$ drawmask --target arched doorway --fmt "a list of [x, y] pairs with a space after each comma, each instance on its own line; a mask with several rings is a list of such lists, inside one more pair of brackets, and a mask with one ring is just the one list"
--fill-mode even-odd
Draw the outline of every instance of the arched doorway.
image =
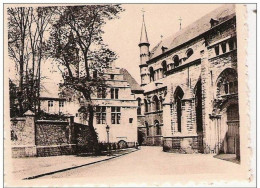
[[237, 149], [239, 152], [239, 115], [238, 104], [231, 104], [227, 109], [227, 123], [228, 127], [227, 136], [227, 153], [231, 153], [232, 154], [236, 153]]
[[196, 129], [198, 137], [198, 148], [199, 152], [203, 153], [203, 127], [202, 110], [202, 95], [201, 80], [199, 80], [196, 85], [195, 90], [195, 102], [196, 120]]

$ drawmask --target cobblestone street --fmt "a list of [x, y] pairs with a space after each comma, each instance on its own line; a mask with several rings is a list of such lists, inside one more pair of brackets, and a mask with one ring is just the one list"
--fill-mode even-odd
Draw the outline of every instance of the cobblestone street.
[[138, 183], [147, 183], [155, 185], [158, 183], [175, 183], [181, 181], [189, 182], [198, 177], [201, 181], [210, 180], [215, 181], [220, 180], [224, 181], [231, 178], [236, 179], [241, 179], [244, 174], [240, 173], [242, 167], [238, 164], [214, 158], [211, 154], [204, 155], [204, 154], [186, 154], [167, 153], [163, 152], [161, 147], [152, 147], [142, 146], [140, 150], [121, 157], [93, 165], [63, 172], [43, 177], [37, 180], [44, 179], [48, 179], [51, 181], [57, 181], [59, 180], [54, 178], [67, 178], [63, 180], [70, 182], [70, 178], [83, 178], [84, 182], [88, 184], [98, 184], [102, 183], [106, 184], [109, 182], [117, 182], [119, 185], [127, 182], [130, 183], [134, 181]]

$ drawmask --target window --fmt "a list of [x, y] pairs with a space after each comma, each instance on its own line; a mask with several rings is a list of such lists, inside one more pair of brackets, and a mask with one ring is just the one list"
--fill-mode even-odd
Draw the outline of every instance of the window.
[[179, 66], [180, 62], [178, 55], [175, 55], [173, 58], [174, 64], [174, 68]]
[[161, 135], [161, 127], [158, 121], [159, 120], [155, 120], [154, 124], [155, 122], [156, 131], [156, 135]]
[[112, 73], [110, 76], [110, 79], [114, 80], [112, 79], [114, 79], [114, 75]]
[[219, 55], [219, 45], [216, 45], [215, 48], [215, 54], [218, 55]]
[[48, 101], [48, 107], [53, 107], [53, 101], [51, 100], [52, 101]]
[[150, 82], [154, 81], [154, 72], [153, 67], [151, 67], [149, 68], [150, 78]]
[[162, 64], [163, 78], [164, 76], [167, 71], [167, 62], [165, 61], [163, 61]]
[[174, 95], [175, 103], [177, 114], [177, 128], [178, 132], [181, 132], [181, 128], [182, 126], [181, 122], [182, 116], [182, 99], [184, 95], [184, 94], [183, 90], [179, 87], [177, 87], [177, 88]]
[[228, 41], [229, 49], [230, 51], [234, 50], [234, 39], [232, 39]]
[[110, 123], [115, 124], [120, 124], [121, 116], [120, 107], [111, 107], [111, 120], [112, 122]]
[[110, 93], [111, 91], [111, 99], [118, 99], [118, 93], [119, 89], [118, 88], [114, 89], [116, 88], [111, 88]]
[[160, 108], [159, 106], [160, 110], [163, 110], [163, 99], [161, 95], [159, 98], [160, 104]]
[[191, 55], [193, 55], [193, 50], [190, 48], [189, 48], [186, 53], [188, 59]]
[[221, 46], [223, 54], [224, 53], [226, 53], [226, 43], [222, 43]]
[[146, 132], [147, 132], [147, 136], [149, 136], [149, 126], [147, 122], [145, 122]]
[[157, 96], [155, 96], [153, 97], [154, 109], [152, 110], [156, 111], [160, 110], [160, 108], [159, 101]]
[[217, 83], [217, 95], [222, 96], [228, 95], [231, 94], [237, 94], [238, 92], [237, 72], [234, 69], [228, 68], [225, 70], [219, 75]]
[[148, 103], [146, 99], [144, 99], [145, 108], [145, 112], [148, 112]]
[[103, 88], [99, 87], [97, 93], [97, 98], [106, 98], [106, 88]]
[[133, 118], [129, 118], [129, 123], [133, 123]]
[[64, 107], [64, 101], [59, 101], [59, 107]]
[[137, 115], [141, 115], [141, 99], [139, 97], [137, 100], [138, 102]]
[[96, 109], [96, 123], [99, 124], [105, 124], [106, 122], [106, 107], [102, 106], [101, 108], [101, 106], [97, 106]]

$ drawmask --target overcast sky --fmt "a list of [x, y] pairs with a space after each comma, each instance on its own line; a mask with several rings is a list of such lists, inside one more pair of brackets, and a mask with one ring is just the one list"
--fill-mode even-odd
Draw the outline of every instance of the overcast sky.
[[105, 27], [105, 32], [104, 39], [111, 49], [117, 53], [119, 57], [116, 62], [116, 65], [119, 67], [126, 68], [135, 79], [140, 83], [139, 66], [139, 49], [138, 44], [140, 40], [141, 27], [142, 23], [142, 7], [145, 11], [145, 21], [147, 29], [148, 37], [150, 44], [151, 44], [150, 49], [152, 49], [161, 39], [162, 34], [164, 39], [172, 35], [178, 31], [180, 27], [179, 25], [180, 23], [179, 18], [182, 17], [182, 29], [201, 17], [222, 5], [220, 4], [126, 4], [122, 7], [126, 10], [120, 14], [120, 19], [109, 21]]
[[[182, 28], [188, 25], [220, 6], [222, 4], [125, 4], [121, 6], [126, 10], [121, 13], [119, 19], [108, 21], [104, 28], [105, 32], [104, 37], [104, 41], [108, 44], [111, 49], [117, 53], [119, 57], [116, 61], [116, 67], [126, 68], [135, 79], [140, 83], [139, 56], [139, 49], [138, 44], [140, 40], [141, 27], [142, 23], [142, 8], [145, 12], [145, 20], [149, 41], [151, 45], [150, 50], [161, 40], [161, 34], [166, 38], [179, 31], [180, 25], [179, 18], [182, 17]], [[52, 64], [50, 59], [42, 63], [42, 75], [48, 77], [43, 82], [60, 82], [62, 78], [59, 70], [56, 66]], [[9, 77], [18, 79], [18, 77], [12, 69]]]

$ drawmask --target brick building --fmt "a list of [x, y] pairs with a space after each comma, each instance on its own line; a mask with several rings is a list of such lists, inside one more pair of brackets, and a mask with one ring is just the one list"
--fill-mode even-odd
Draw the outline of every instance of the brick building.
[[140, 43], [140, 66], [141, 86], [144, 91], [144, 95], [139, 102], [141, 110], [138, 127], [143, 136], [143, 144], [150, 145], [163, 145], [165, 150], [172, 150], [181, 152], [228, 153], [235, 153], [239, 154], [239, 121], [237, 67], [236, 18], [235, 5], [228, 4], [223, 6], [204, 16], [190, 25], [171, 36], [159, 42], [151, 51], [144, 19], [142, 25]]

